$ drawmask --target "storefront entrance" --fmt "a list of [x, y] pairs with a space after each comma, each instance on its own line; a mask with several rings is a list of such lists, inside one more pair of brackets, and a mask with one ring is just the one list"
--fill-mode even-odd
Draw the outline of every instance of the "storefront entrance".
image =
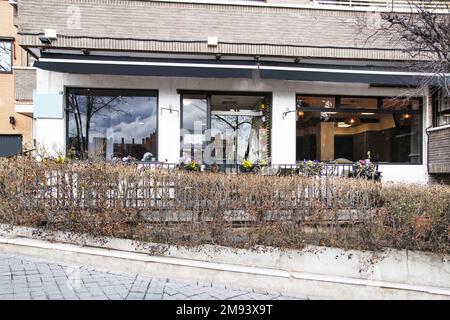
[[213, 139], [217, 136], [222, 142], [222, 146], [220, 151], [218, 154], [214, 154], [217, 162], [220, 162], [234, 164], [238, 164], [247, 159], [254, 161], [264, 157], [262, 153], [263, 149], [263, 141], [261, 141], [258, 134], [262, 123], [260, 115], [234, 115], [212, 114], [211, 123], [211, 131], [213, 135]]
[[240, 164], [245, 160], [249, 160], [255, 163], [260, 160], [269, 160], [270, 153], [269, 149], [270, 125], [270, 99], [268, 95], [252, 94], [207, 94], [203, 95], [193, 94], [183, 94], [182, 99], [183, 103], [182, 130], [182, 151], [181, 156], [183, 161], [194, 159], [203, 163], [234, 166]]

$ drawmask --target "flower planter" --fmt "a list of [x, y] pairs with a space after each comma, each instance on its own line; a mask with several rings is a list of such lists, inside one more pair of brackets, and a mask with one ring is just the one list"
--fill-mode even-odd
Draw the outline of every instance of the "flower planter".
[[240, 172], [243, 173], [253, 173], [255, 168], [254, 167], [250, 168], [246, 168], [241, 165], [240, 168]]

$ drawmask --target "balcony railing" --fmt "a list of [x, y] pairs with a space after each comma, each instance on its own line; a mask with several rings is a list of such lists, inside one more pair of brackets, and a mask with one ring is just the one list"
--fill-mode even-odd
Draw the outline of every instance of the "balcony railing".
[[400, 9], [411, 9], [411, 4], [415, 5], [429, 9], [448, 9], [450, 6], [450, 1], [423, 1], [419, 0], [415, 1], [401, 0], [311, 0], [311, 4], [318, 6], [337, 6], [341, 7], [364, 8]]

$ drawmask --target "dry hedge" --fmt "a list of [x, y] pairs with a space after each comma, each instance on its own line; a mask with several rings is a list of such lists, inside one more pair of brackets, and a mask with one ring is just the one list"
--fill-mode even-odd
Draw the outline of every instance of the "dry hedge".
[[257, 245], [266, 245], [284, 248], [300, 248], [307, 244], [331, 246], [344, 248], [378, 250], [386, 247], [449, 253], [450, 187], [441, 185], [382, 184], [362, 179], [335, 177], [271, 176], [251, 174], [227, 175], [219, 173], [189, 172], [182, 170], [157, 170], [130, 164], [115, 164], [103, 162], [37, 163], [32, 159], [20, 158], [0, 160], [0, 223], [29, 226], [50, 230], [61, 230], [98, 236], [108, 236], [171, 244], [192, 246], [206, 243], [248, 248]]

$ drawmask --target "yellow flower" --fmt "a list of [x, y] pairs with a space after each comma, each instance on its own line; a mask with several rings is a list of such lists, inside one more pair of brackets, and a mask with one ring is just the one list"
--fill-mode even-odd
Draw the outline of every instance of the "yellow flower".
[[261, 166], [267, 166], [267, 161], [264, 160], [264, 159], [260, 159], [262, 160], [259, 160], [258, 164]]
[[242, 166], [243, 168], [247, 170], [252, 169], [254, 165], [252, 161], [247, 159], [245, 159], [244, 161], [243, 159]]
[[58, 156], [55, 161], [55, 162], [60, 164], [64, 164], [66, 160], [66, 158], [61, 156]]

